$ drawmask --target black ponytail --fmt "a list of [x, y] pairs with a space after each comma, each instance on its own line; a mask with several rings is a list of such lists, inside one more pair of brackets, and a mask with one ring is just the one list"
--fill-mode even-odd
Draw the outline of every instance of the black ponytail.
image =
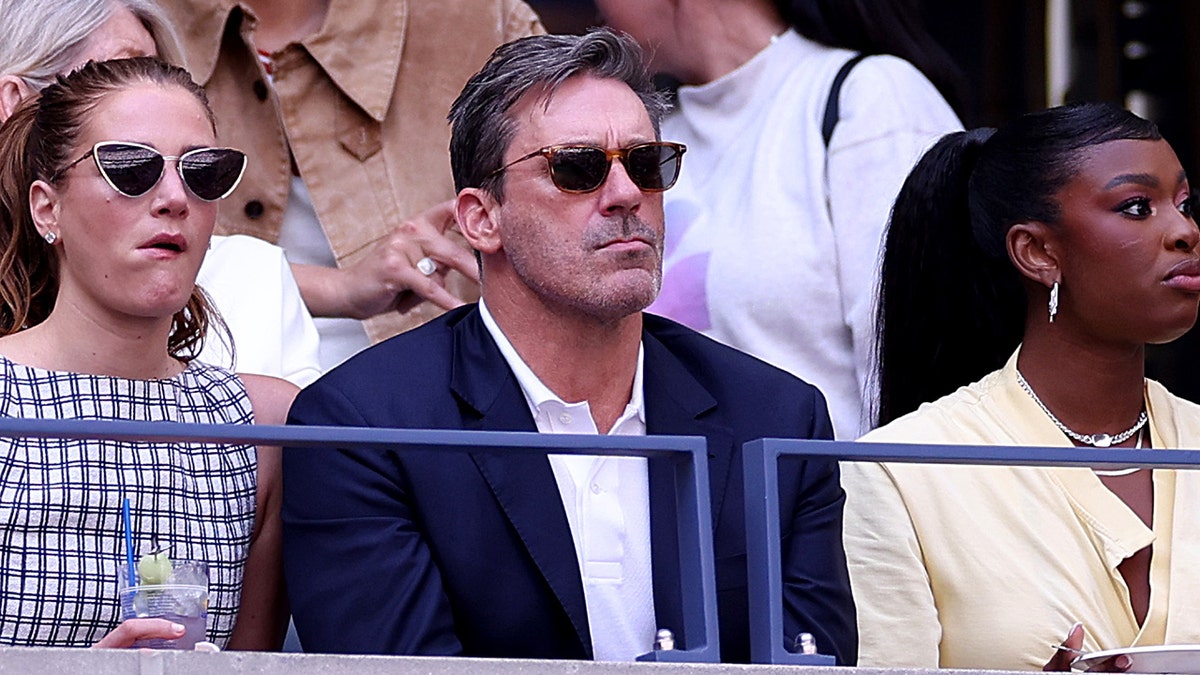
[[881, 425], [915, 409], [920, 403], [937, 399], [1001, 366], [1020, 340], [1026, 299], [1015, 270], [1007, 260], [986, 254], [973, 237], [968, 199], [968, 182], [982, 147], [995, 130], [981, 129], [947, 135], [922, 158], [906, 180], [895, 205], [885, 239], [885, 249], [879, 293], [877, 345], [880, 391], [878, 421]]

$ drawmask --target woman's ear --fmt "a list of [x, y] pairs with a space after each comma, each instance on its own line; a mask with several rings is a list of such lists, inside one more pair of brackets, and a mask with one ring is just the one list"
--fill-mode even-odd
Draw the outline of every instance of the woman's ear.
[[59, 218], [59, 199], [56, 188], [52, 185], [41, 180], [37, 180], [30, 186], [29, 199], [30, 213], [35, 227], [42, 238], [52, 233], [55, 240], [60, 237], [58, 218]]
[[6, 120], [12, 115], [23, 100], [35, 93], [31, 87], [21, 77], [13, 75], [0, 76], [0, 122]]
[[475, 250], [485, 255], [496, 253], [503, 247], [498, 224], [498, 217], [501, 206], [489, 191], [479, 188], [464, 188], [458, 195], [455, 202], [455, 214], [458, 225], [465, 239]]
[[1060, 247], [1052, 229], [1044, 223], [1035, 221], [1026, 223], [1018, 223], [1010, 228], [1006, 236], [1006, 244], [1009, 257], [1022, 276], [1038, 282], [1047, 287], [1061, 280]]

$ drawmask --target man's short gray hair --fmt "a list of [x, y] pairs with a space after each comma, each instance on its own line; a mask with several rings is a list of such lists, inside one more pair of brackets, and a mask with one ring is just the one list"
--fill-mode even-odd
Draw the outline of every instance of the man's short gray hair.
[[580, 74], [626, 83], [640, 98], [658, 136], [661, 120], [668, 109], [665, 97], [655, 89], [653, 78], [644, 64], [640, 47], [628, 35], [601, 28], [581, 35], [543, 35], [526, 37], [505, 44], [495, 50], [484, 67], [470, 79], [452, 106], [449, 117], [452, 127], [450, 148], [452, 171], [457, 191], [467, 187], [484, 187], [498, 199], [503, 199], [503, 175], [492, 175], [500, 166], [517, 128], [507, 112], [525, 94], [536, 89], [548, 99], [562, 83]]
[[34, 91], [39, 91], [54, 81], [55, 76], [68, 70], [85, 48], [89, 37], [120, 8], [128, 9], [142, 24], [153, 38], [160, 58], [175, 65], [182, 65], [182, 54], [176, 34], [162, 11], [153, 0], [0, 0], [0, 75], [20, 76]]

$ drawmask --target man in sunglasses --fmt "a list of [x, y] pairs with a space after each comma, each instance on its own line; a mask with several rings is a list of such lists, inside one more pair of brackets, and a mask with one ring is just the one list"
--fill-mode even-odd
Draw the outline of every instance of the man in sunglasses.
[[[832, 437], [824, 400], [814, 387], [665, 319], [642, 314], [659, 289], [664, 241], [662, 194], [678, 177], [684, 147], [658, 139], [658, 121], [666, 109], [643, 67], [636, 42], [604, 30], [582, 36], [539, 36], [508, 43], [470, 80], [451, 110], [451, 159], [458, 193], [456, 216], [480, 263], [483, 299], [362, 353], [301, 393], [291, 411], [291, 423], [569, 433], [704, 435], [708, 441], [721, 653], [725, 660], [746, 661], [749, 653], [741, 444], [762, 437]], [[298, 633], [306, 649], [317, 651], [626, 660], [651, 650], [659, 627], [679, 631], [683, 594], [670, 551], [675, 526], [669, 469], [637, 457], [288, 449], [285, 460], [285, 550], [287, 578]], [[812, 633], [820, 650], [852, 665], [856, 656], [855, 618], [841, 543], [842, 494], [835, 462], [785, 462], [780, 468], [785, 623], [790, 634]]]

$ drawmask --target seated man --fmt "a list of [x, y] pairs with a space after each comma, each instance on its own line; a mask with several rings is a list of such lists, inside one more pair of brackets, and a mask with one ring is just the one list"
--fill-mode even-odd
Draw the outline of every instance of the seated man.
[[[460, 227], [481, 260], [483, 299], [365, 351], [299, 394], [290, 423], [568, 433], [704, 435], [708, 442], [722, 658], [745, 662], [749, 654], [741, 444], [760, 437], [831, 438], [831, 427], [822, 395], [807, 383], [667, 320], [641, 313], [659, 289], [664, 236], [662, 193], [678, 176], [683, 147], [657, 141], [664, 106], [643, 67], [637, 43], [603, 30], [585, 36], [531, 36], [500, 47], [451, 107], [451, 152]], [[496, 657], [627, 660], [651, 650], [657, 627], [677, 629], [681, 591], [667, 564], [651, 565], [675, 530], [669, 516], [659, 515], [672, 485], [642, 458], [290, 448], [285, 454], [285, 548], [287, 580], [299, 637], [311, 651]], [[834, 462], [786, 462], [781, 471], [785, 623], [790, 633], [812, 632], [821, 651], [852, 665], [856, 657], [855, 617], [841, 542], [843, 496]]]

